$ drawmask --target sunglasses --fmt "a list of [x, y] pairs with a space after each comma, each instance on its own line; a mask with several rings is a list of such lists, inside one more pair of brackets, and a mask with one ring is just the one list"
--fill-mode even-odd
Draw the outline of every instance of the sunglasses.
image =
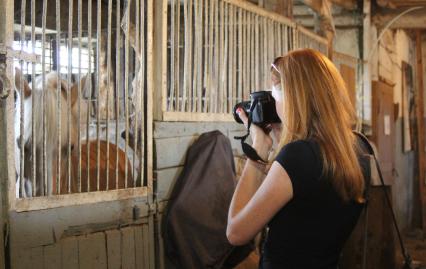
[[278, 56], [280, 57], [275, 58], [273, 62], [271, 64], [271, 70], [273, 69], [281, 75], [281, 73], [277, 66], [278, 62], [282, 57], [283, 56]]

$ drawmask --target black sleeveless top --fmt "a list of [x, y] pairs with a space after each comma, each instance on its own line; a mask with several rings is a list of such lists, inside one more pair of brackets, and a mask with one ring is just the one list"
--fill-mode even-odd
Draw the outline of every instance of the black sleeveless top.
[[[273, 218], [268, 224], [269, 230], [265, 242], [260, 264], [261, 269], [294, 269], [326, 269], [337, 268], [339, 256], [345, 242], [355, 226], [363, 208], [363, 204], [352, 202], [343, 202], [335, 191], [327, 177], [322, 175], [322, 164], [319, 146], [314, 140], [300, 140], [288, 144], [282, 148], [276, 159], [288, 173], [293, 187], [293, 197]], [[363, 168], [365, 177], [368, 172]], [[363, 156], [361, 151], [359, 156]]]

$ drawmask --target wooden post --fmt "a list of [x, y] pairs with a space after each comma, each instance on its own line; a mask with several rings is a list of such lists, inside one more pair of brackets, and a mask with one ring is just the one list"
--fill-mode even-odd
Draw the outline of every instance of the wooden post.
[[364, 17], [363, 22], [363, 92], [364, 100], [362, 105], [363, 117], [363, 123], [364, 121], [368, 124], [371, 124], [371, 93], [372, 87], [370, 65], [370, 59], [368, 59], [368, 54], [371, 49], [371, 0], [363, 0], [363, 13]]
[[425, 163], [426, 156], [425, 151], [425, 139], [424, 110], [424, 90], [423, 77], [422, 54], [422, 49], [421, 30], [416, 30], [416, 63], [417, 73], [416, 71], [417, 79], [416, 109], [418, 130], [417, 136], [418, 142], [418, 160], [419, 190], [421, 219], [423, 232], [426, 232], [426, 198], [425, 175], [426, 170]]
[[282, 1], [277, 1], [276, 8], [276, 9], [278, 13], [287, 17], [291, 19], [293, 18], [293, 0], [280, 0]]

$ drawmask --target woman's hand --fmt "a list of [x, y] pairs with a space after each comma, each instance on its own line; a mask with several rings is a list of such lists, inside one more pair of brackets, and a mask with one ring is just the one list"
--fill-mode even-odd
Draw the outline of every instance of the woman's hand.
[[[266, 160], [268, 157], [269, 152], [272, 146], [272, 138], [259, 127], [254, 124], [251, 124], [250, 129], [250, 135], [252, 139], [253, 143], [252, 147], [255, 149], [258, 154], [262, 159]], [[236, 111], [240, 118], [243, 122], [246, 128], [247, 128], [248, 123], [248, 119], [246, 114], [244, 110], [240, 108]]]

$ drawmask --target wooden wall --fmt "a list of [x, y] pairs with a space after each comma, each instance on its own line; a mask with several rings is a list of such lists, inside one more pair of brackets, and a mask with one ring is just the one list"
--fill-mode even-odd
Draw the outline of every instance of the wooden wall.
[[155, 193], [158, 205], [158, 214], [156, 220], [156, 226], [157, 230], [156, 237], [156, 242], [158, 243], [157, 252], [157, 266], [162, 269], [165, 268], [174, 268], [164, 256], [163, 241], [161, 234], [161, 226], [162, 214], [166, 205], [175, 182], [183, 168], [186, 152], [189, 146], [203, 133], [215, 130], [219, 130], [230, 139], [238, 174], [241, 169], [242, 157], [241, 145], [239, 141], [233, 139], [233, 137], [244, 134], [245, 130], [242, 125], [232, 122], [215, 122], [211, 123], [199, 122], [154, 122], [154, 185]]
[[10, 232], [11, 268], [24, 269], [28, 268], [35, 269], [41, 268], [45, 269], [76, 268], [82, 269], [99, 268], [135, 268], [155, 269], [154, 250], [154, 225], [153, 218], [147, 205], [147, 199], [139, 198], [138, 199], [126, 200], [60, 208], [46, 210], [25, 212], [11, 212], [10, 219]]
[[241, 135], [245, 133], [243, 125], [232, 122], [216, 122], [212, 123], [196, 122], [154, 122], [154, 184], [156, 187], [157, 202], [167, 201], [174, 182], [182, 170], [184, 164], [186, 152], [189, 146], [203, 133], [215, 130], [219, 130], [230, 139], [231, 145], [233, 150], [234, 156], [238, 157], [243, 155], [241, 148], [240, 142], [232, 138], [235, 136]]

